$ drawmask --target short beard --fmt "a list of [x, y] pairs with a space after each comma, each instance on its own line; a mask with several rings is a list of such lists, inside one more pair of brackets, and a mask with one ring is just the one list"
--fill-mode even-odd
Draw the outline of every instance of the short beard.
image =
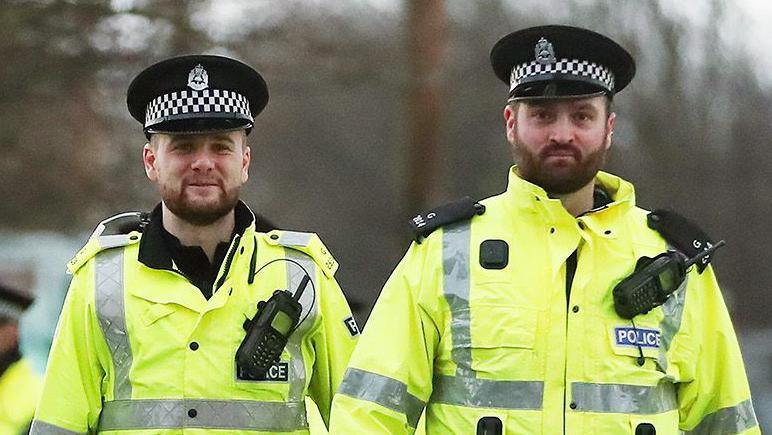
[[518, 161], [518, 172], [523, 179], [543, 188], [548, 194], [563, 195], [576, 192], [591, 182], [606, 162], [608, 150], [605, 146], [589, 154], [582, 156], [578, 150], [576, 157], [580, 159], [572, 169], [548, 169], [543, 166], [543, 157], [529, 152], [518, 141], [514, 146], [515, 155]]
[[215, 205], [209, 206], [195, 206], [186, 201], [182, 192], [162, 189], [161, 194], [164, 203], [170, 212], [184, 221], [195, 226], [207, 226], [212, 224], [225, 216], [233, 210], [239, 201], [239, 188], [235, 188], [229, 191], [224, 191], [224, 195]]

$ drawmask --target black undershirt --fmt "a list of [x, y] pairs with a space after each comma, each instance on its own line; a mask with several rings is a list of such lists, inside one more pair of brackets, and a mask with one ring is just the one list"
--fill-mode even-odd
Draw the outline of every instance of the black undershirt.
[[216, 247], [212, 263], [208, 258], [200, 246], [185, 246], [180, 243], [179, 239], [167, 231], [163, 225], [161, 205], [156, 206], [150, 216], [150, 220], [143, 232], [143, 236], [140, 243], [139, 261], [151, 268], [178, 271], [200, 290], [206, 299], [211, 298], [213, 293], [213, 285], [228, 251], [229, 246], [237, 234], [241, 234], [253, 222], [253, 215], [243, 203], [239, 202], [235, 209], [235, 222], [234, 229], [229, 240], [220, 242]]

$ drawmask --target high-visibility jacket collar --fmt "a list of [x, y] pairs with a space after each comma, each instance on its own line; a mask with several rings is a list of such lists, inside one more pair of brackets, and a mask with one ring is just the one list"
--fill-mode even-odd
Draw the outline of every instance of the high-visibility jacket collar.
[[[517, 166], [512, 166], [509, 171], [508, 185], [507, 190], [503, 194], [505, 206], [511, 209], [513, 213], [527, 213], [543, 215], [545, 220], [549, 222], [575, 221], [577, 219], [569, 214], [559, 199], [551, 198], [543, 188], [521, 178], [518, 173]], [[635, 206], [635, 194], [633, 185], [620, 177], [601, 171], [596, 175], [595, 184], [608, 194], [612, 202], [604, 206], [591, 210], [579, 217], [592, 229], [607, 227], [609, 223], [615, 221]]]

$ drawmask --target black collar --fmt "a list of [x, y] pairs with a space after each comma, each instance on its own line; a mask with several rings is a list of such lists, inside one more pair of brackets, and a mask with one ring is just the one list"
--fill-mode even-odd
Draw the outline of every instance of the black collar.
[[[177, 240], [174, 236], [167, 232], [163, 226], [161, 204], [159, 203], [154, 209], [150, 215], [150, 222], [145, 226], [139, 247], [138, 260], [145, 265], [154, 269], [162, 269], [173, 270], [173, 260], [171, 247], [167, 241], [171, 237]], [[234, 219], [235, 221], [234, 230], [231, 236], [231, 242], [236, 234], [242, 234], [254, 220], [254, 216], [248, 207], [240, 200], [234, 210], [235, 214]]]

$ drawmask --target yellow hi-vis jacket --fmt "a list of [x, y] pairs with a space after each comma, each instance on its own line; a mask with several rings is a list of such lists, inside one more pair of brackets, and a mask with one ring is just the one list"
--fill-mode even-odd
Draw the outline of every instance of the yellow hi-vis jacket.
[[42, 379], [34, 370], [25, 359], [20, 359], [9, 366], [0, 378], [0, 434], [14, 435], [19, 434], [26, 434], [31, 424], [42, 385]]
[[[759, 433], [740, 350], [722, 297], [710, 267], [701, 274], [691, 271], [680, 289], [662, 306], [634, 318], [635, 325], [614, 313], [612, 287], [633, 271], [638, 257], [659, 255], [668, 248], [659, 234], [646, 226], [646, 211], [635, 207], [633, 185], [611, 175], [599, 172], [596, 181], [614, 201], [575, 219], [558, 200], [549, 198], [544, 190], [519, 178], [512, 168], [507, 192], [483, 201], [485, 213], [444, 227], [410, 248], [386, 284], [367, 323], [333, 403], [331, 434], [412, 434], [425, 407], [426, 434], [474, 434], [483, 416], [501, 420], [504, 434], [636, 434], [636, 428], [655, 429], [657, 435], [677, 434], [681, 430], [702, 434]], [[480, 247], [485, 240], [503, 240], [508, 246], [507, 264], [502, 268], [486, 268], [481, 266]], [[578, 260], [568, 302], [566, 298], [566, 261], [577, 250]], [[645, 358], [638, 365], [639, 347]]]
[[[43, 392], [33, 425], [32, 434], [129, 433], [133, 434], [276, 433], [308, 434], [304, 398], [311, 396], [327, 423], [332, 396], [338, 386], [358, 334], [346, 300], [333, 276], [338, 265], [315, 234], [285, 231], [255, 232], [254, 223], [232, 241], [215, 283], [215, 292], [209, 300], [177, 270], [155, 270], [138, 261], [140, 232], [116, 235], [95, 235], [68, 266], [74, 274], [50, 353]], [[301, 296], [301, 322], [282, 353], [280, 362], [274, 365], [263, 381], [245, 381], [238, 378], [234, 354], [245, 336], [244, 321], [255, 316], [257, 302], [268, 300], [276, 289], [296, 290], [307, 271], [312, 281]]]

